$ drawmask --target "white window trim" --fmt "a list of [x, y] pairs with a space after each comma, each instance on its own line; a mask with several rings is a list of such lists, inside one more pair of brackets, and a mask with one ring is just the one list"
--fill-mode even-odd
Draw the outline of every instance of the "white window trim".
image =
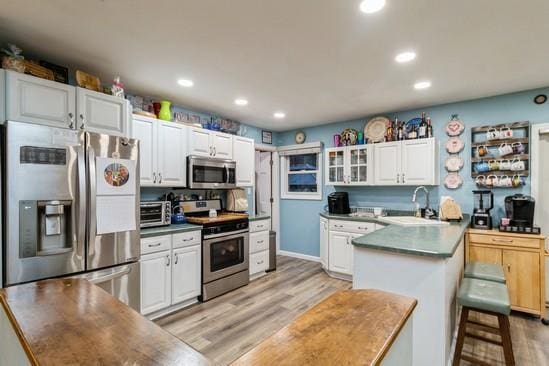
[[[317, 171], [303, 171], [289, 173], [288, 168], [289, 161], [288, 156], [280, 156], [281, 162], [280, 161], [281, 177], [281, 189], [280, 191], [282, 199], [307, 200], [322, 200], [323, 172], [323, 152], [322, 150], [316, 154], [318, 154]], [[305, 173], [314, 173], [316, 172], [317, 176], [317, 192], [287, 192], [288, 174]]]

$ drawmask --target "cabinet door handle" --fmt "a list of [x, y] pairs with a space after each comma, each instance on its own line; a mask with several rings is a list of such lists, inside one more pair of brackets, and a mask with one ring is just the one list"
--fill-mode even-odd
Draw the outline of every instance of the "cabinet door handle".
[[178, 257], [177, 253], [174, 253], [174, 257], [175, 261], [174, 259], [174, 264], [178, 264]]
[[507, 269], [509, 273], [511, 270], [511, 264], [507, 264]]
[[161, 243], [157, 243], [153, 244], [148, 244], [148, 247], [157, 247], [161, 245]]
[[74, 116], [72, 112], [68, 113], [70, 124], [69, 123], [69, 128], [74, 128]]
[[80, 118], [82, 122], [80, 128], [82, 131], [85, 127], [85, 119], [83, 114], [80, 114]]
[[400, 183], [400, 174], [397, 173], [397, 183]]
[[156, 184], [156, 174], [157, 173], [153, 172], [153, 183]]
[[161, 173], [157, 174], [159, 175], [159, 184], [163, 183], [162, 182], [162, 174]]
[[213, 155], [216, 156], [216, 147], [213, 147]]
[[170, 265], [170, 255], [166, 255], [166, 266], [169, 267]]
[[406, 174], [402, 173], [402, 183], [405, 183], [405, 175]]

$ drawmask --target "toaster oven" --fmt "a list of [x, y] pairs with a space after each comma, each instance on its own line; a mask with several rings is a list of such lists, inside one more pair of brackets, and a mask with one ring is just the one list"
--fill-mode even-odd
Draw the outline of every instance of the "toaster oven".
[[140, 204], [140, 228], [170, 225], [171, 221], [171, 202], [167, 201], [142, 201]]

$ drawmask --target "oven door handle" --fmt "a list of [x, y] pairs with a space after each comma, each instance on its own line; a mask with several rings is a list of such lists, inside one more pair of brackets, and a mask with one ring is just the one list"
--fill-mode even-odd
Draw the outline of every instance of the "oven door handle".
[[[226, 239], [230, 239], [241, 236], [243, 236], [239, 234], [248, 233], [250, 229], [245, 229], [237, 231], [233, 231], [229, 233], [222, 233], [218, 234], [206, 235], [204, 236], [204, 240], [206, 240], [218, 238], [222, 237]], [[231, 235], [226, 235], [229, 234]]]

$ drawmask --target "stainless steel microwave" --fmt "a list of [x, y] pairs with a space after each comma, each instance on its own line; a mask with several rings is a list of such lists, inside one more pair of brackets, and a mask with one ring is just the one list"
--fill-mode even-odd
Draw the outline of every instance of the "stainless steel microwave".
[[193, 189], [230, 189], [236, 187], [236, 162], [231, 160], [207, 158], [196, 156], [189, 156], [187, 161], [188, 173], [188, 188]]

